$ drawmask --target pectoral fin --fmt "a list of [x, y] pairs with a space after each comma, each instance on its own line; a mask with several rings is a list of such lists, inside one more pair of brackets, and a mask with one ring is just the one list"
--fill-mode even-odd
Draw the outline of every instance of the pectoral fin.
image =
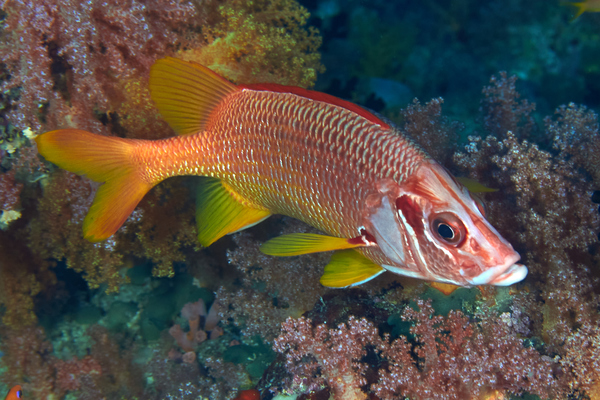
[[337, 288], [341, 288], [359, 285], [368, 281], [381, 274], [385, 269], [367, 258], [358, 252], [352, 249], [337, 251], [333, 254], [329, 264], [326, 265], [324, 273], [320, 280], [321, 284], [326, 287]]
[[237, 196], [223, 184], [220, 180], [211, 178], [204, 178], [198, 189], [196, 220], [197, 220], [198, 240], [205, 248], [226, 234], [232, 233], [253, 225], [261, 221], [269, 216], [270, 212], [265, 209], [260, 209], [243, 204]]
[[363, 242], [354, 240], [317, 234], [303, 233], [295, 233], [293, 234], [283, 235], [272, 239], [264, 243], [260, 248], [261, 252], [268, 255], [277, 256], [293, 256], [321, 252], [336, 250], [349, 249], [365, 245]]

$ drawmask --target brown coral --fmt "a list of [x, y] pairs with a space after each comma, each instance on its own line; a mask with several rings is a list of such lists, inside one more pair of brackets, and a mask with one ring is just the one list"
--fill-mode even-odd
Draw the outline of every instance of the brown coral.
[[309, 13], [294, 0], [262, 0], [250, 2], [242, 0], [231, 0], [221, 3], [212, 0], [207, 3], [206, 8], [216, 8], [216, 15], [209, 17], [216, 20], [203, 29], [206, 45], [177, 53], [183, 59], [196, 61], [207, 66], [237, 83], [269, 82], [306, 87], [314, 85], [318, 73], [324, 69], [320, 62], [320, 54], [316, 51], [322, 42], [315, 28], [304, 29]]

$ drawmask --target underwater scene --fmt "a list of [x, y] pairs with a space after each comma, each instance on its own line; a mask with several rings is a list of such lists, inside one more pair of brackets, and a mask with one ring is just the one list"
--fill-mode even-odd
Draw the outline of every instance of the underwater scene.
[[600, 400], [600, 1], [522, 0], [87, 0], [2, 0], [0, 10], [0, 399], [51, 400], [347, 399], [476, 400], [525, 399]]

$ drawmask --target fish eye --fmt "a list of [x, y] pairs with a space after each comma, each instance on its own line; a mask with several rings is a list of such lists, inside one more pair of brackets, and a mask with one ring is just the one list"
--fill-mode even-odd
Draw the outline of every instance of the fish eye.
[[453, 240], [455, 234], [451, 226], [442, 222], [438, 222], [437, 227], [437, 231], [439, 235], [443, 238], [447, 240]]
[[18, 390], [16, 394], [17, 398], [21, 398], [22, 394], [22, 391], [20, 390]]
[[435, 237], [442, 242], [454, 246], [459, 246], [464, 240], [466, 236], [466, 230], [461, 220], [453, 214], [449, 213], [443, 213], [434, 216], [431, 225], [431, 229]]

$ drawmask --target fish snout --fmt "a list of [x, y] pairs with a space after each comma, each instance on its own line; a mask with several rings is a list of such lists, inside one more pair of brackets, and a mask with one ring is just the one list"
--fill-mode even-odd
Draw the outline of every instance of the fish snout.
[[470, 284], [475, 286], [482, 285], [509, 286], [522, 280], [526, 277], [528, 270], [526, 266], [517, 263], [520, 259], [520, 255], [513, 250], [512, 253], [507, 255], [502, 263], [489, 267], [478, 275], [470, 277], [464, 275], [464, 277]]

